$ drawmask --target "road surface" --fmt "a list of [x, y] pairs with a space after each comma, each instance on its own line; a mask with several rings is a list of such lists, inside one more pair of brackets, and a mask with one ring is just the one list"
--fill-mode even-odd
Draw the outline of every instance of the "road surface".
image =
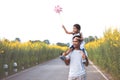
[[[68, 76], [68, 74], [69, 66], [66, 66], [63, 61], [58, 58], [51, 60], [38, 65], [28, 69], [22, 71], [6, 78], [7, 79], [2, 79], [5, 80], [67, 80]], [[94, 66], [95, 65], [91, 64], [87, 67], [86, 66], [87, 74], [87, 80], [109, 80], [104, 78], [106, 77], [100, 73]]]

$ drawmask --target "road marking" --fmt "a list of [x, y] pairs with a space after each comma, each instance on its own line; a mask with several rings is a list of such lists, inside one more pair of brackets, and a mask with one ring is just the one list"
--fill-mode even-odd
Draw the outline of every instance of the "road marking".
[[93, 64], [94, 63], [90, 61], [90, 62], [95, 69], [107, 80], [109, 80], [98, 68]]

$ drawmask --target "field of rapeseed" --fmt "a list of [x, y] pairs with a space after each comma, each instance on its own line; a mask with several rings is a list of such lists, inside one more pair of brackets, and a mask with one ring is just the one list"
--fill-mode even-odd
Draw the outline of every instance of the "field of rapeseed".
[[0, 79], [6, 76], [13, 74], [22, 70], [36, 65], [44, 61], [58, 57], [60, 53], [61, 52], [67, 49], [67, 47], [62, 47], [55, 45], [49, 45], [42, 42], [33, 42], [29, 41], [27, 42], [21, 43], [17, 41], [1, 40], [0, 41]]
[[104, 32], [104, 37], [101, 38], [92, 42], [90, 42], [86, 44], [86, 48], [88, 52], [90, 60], [92, 60], [95, 64], [99, 66], [104, 70], [109, 73], [113, 76], [114, 80], [119, 80], [120, 78], [120, 31], [117, 29], [112, 29], [110, 28]]

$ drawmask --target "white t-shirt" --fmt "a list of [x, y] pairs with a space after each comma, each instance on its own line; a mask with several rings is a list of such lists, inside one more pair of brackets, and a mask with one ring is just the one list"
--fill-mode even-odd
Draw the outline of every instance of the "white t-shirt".
[[86, 73], [85, 67], [82, 61], [82, 55], [80, 54], [80, 50], [73, 50], [71, 53], [66, 56], [66, 59], [70, 59], [70, 66], [69, 73], [69, 77], [80, 76]]

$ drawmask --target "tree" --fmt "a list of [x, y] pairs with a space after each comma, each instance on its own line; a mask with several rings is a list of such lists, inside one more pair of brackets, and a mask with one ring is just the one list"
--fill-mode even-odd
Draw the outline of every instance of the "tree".
[[89, 41], [94, 41], [95, 39], [93, 36], [89, 36]]
[[43, 41], [44, 43], [49, 44], [50, 44], [49, 40], [47, 39]]
[[94, 36], [89, 36], [88, 38], [84, 38], [84, 41], [87, 43], [98, 39], [98, 37], [96, 36], [92, 37]]
[[15, 41], [21, 42], [20, 38], [15, 38]]
[[29, 40], [29, 42], [34, 43], [39, 42], [43, 42], [39, 40]]
[[87, 44], [89, 41], [89, 39], [88, 38], [84, 38], [84, 40]]
[[95, 36], [95, 40], [99, 39], [97, 38], [99, 37]]
[[61, 46], [68, 46], [69, 44], [67, 42], [67, 44], [59, 42], [57, 43], [56, 44], [56, 45]]

